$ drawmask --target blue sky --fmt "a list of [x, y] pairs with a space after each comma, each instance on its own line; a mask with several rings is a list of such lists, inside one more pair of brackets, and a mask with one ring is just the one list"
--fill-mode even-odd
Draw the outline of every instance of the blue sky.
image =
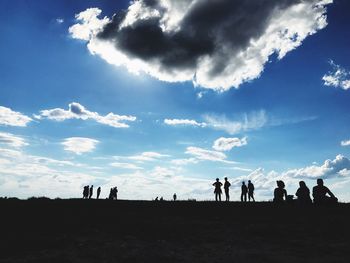
[[[110, 187], [118, 185], [121, 198], [140, 199], [151, 199], [157, 196], [171, 197], [175, 191], [180, 198], [213, 199], [211, 184], [216, 177], [230, 177], [234, 199], [238, 199], [240, 181], [251, 179], [256, 184], [258, 200], [271, 200], [276, 179], [285, 179], [287, 191], [294, 195], [298, 180], [305, 180], [310, 188], [317, 178], [325, 178], [327, 184], [342, 201], [349, 201], [350, 173], [350, 81], [350, 39], [348, 11], [350, 4], [346, 1], [329, 1], [305, 0], [303, 9], [281, 8], [281, 16], [273, 11], [273, 6], [265, 8], [270, 16], [265, 22], [267, 26], [238, 47], [245, 57], [244, 63], [240, 63], [238, 50], [230, 46], [241, 41], [238, 37], [250, 33], [250, 24], [266, 17], [243, 8], [251, 17], [235, 36], [227, 37], [214, 33], [215, 49], [211, 53], [189, 59], [191, 67], [180, 54], [176, 66], [165, 64], [167, 47], [162, 52], [148, 53], [157, 42], [144, 36], [137, 43], [142, 46], [143, 57], [138, 57], [138, 50], [116, 45], [107, 52], [108, 41], [123, 42], [121, 30], [105, 39], [97, 36], [111, 20], [113, 15], [133, 6], [137, 16], [124, 18], [125, 30], [147, 21], [156, 7], [147, 7], [146, 1], [113, 1], [50, 1], [50, 6], [44, 1], [4, 1], [0, 3], [0, 30], [2, 37], [0, 44], [0, 195], [25, 197], [43, 195], [54, 197], [79, 197], [85, 183], [103, 187], [102, 195], [106, 195]], [[168, 30], [180, 25], [181, 34], [186, 28], [185, 19], [175, 15], [182, 7], [175, 6], [160, 14], [161, 18], [169, 17], [177, 19], [167, 21]], [[267, 34], [269, 28], [283, 32], [297, 30], [289, 39], [273, 39], [273, 33]], [[210, 75], [207, 68], [225, 64], [227, 70]], [[139, 59], [138, 74], [129, 71], [135, 67], [130, 59]], [[84, 12], [91, 15], [85, 22], [74, 15]], [[194, 5], [186, 11], [189, 18], [197, 3], [191, 0], [184, 0]], [[230, 21], [233, 11], [222, 15], [224, 21]], [[291, 14], [296, 20], [289, 23], [283, 20]], [[272, 54], [264, 57], [265, 47], [270, 47]], [[204, 30], [198, 20], [194, 31]], [[125, 61], [115, 55], [114, 51], [125, 56]], [[80, 34], [84, 29], [89, 33], [87, 37]], [[178, 52], [170, 46], [170, 54]], [[192, 50], [185, 50], [190, 58]], [[236, 1], [243, 7], [245, 1]], [[224, 60], [219, 56], [226, 51]], [[249, 58], [252, 64], [244, 64]], [[298, 24], [296, 30], [291, 23]], [[96, 16], [97, 9], [102, 13]]]

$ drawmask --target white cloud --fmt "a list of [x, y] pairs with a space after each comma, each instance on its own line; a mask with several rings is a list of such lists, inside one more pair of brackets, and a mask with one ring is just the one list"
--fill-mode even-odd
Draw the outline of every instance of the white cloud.
[[113, 167], [125, 169], [138, 170], [142, 170], [143, 168], [134, 164], [130, 163], [128, 163], [114, 162], [109, 164]]
[[16, 148], [22, 147], [28, 145], [24, 138], [8, 133], [0, 132], [0, 144], [6, 144], [13, 147], [18, 147]]
[[168, 125], [175, 126], [179, 126], [177, 125], [184, 126], [191, 126], [206, 127], [206, 123], [202, 122], [203, 123], [200, 123], [194, 120], [186, 119], [164, 119], [164, 123]]
[[61, 24], [64, 23], [64, 19], [62, 18], [56, 18], [56, 22], [57, 24]]
[[245, 145], [247, 145], [247, 138], [245, 137], [241, 138], [243, 139], [237, 138], [229, 138], [221, 137], [214, 141], [213, 148], [218, 151], [228, 151], [235, 147], [241, 147]]
[[201, 160], [214, 161], [228, 163], [234, 163], [226, 160], [227, 156], [224, 153], [216, 151], [207, 150], [202, 148], [190, 146], [189, 148], [188, 146], [185, 153], [194, 156], [196, 159]]
[[343, 68], [339, 65], [335, 64], [331, 59], [330, 64], [332, 67], [332, 71], [329, 72], [322, 77], [325, 86], [329, 86], [337, 88], [340, 88], [345, 90], [350, 89], [350, 72]]
[[350, 140], [343, 140], [345, 141], [341, 141], [341, 146], [350, 146]]
[[35, 117], [39, 119], [46, 118], [52, 120], [59, 121], [63, 121], [67, 119], [78, 119], [87, 120], [89, 119], [94, 120], [99, 123], [103, 124], [117, 128], [127, 128], [130, 126], [124, 122], [128, 121], [132, 122], [136, 120], [136, 116], [126, 115], [120, 115], [112, 113], [108, 113], [107, 115], [103, 116], [100, 115], [96, 112], [92, 112], [88, 110], [82, 105], [73, 101], [69, 106], [68, 111], [60, 108], [45, 110], [40, 111], [40, 115], [35, 115]]
[[94, 150], [96, 146], [97, 143], [99, 143], [99, 141], [94, 139], [82, 137], [69, 137], [71, 138], [66, 138], [62, 143], [63, 147], [64, 145], [64, 150], [72, 152], [79, 155], [83, 153], [90, 152]]
[[13, 126], [25, 127], [32, 119], [29, 117], [19, 112], [13, 111], [11, 109], [6, 107], [0, 106], [0, 125]]
[[[326, 27], [326, 5], [334, 1], [327, 0], [287, 1], [289, 4], [280, 4], [280, 1], [267, 1], [265, 5], [255, 6], [249, 1], [240, 3], [240, 8], [236, 8], [236, 3], [230, 0], [215, 3], [204, 1], [191, 0], [183, 1], [163, 0], [152, 6], [143, 1], [132, 1], [125, 16], [117, 15], [113, 18], [98, 18], [102, 11], [97, 8], [90, 8], [76, 15], [77, 23], [68, 28], [72, 38], [88, 41], [87, 47], [92, 54], [97, 55], [109, 63], [118, 66], [124, 65], [131, 72], [145, 72], [158, 79], [171, 82], [182, 81], [192, 81], [196, 85], [219, 91], [225, 91], [232, 87], [238, 87], [243, 83], [258, 78], [263, 71], [272, 54], [277, 54], [278, 59], [282, 59], [287, 53], [301, 45], [305, 38]], [[162, 50], [154, 47], [159, 41], [137, 41], [129, 43], [134, 40], [142, 40], [147, 29], [163, 41]], [[226, 12], [210, 13], [217, 19], [203, 20], [214, 6], [226, 10], [231, 7], [232, 12]], [[200, 34], [204, 26], [211, 34]], [[194, 53], [192, 48], [197, 42], [201, 43]], [[239, 27], [242, 19], [246, 27]], [[105, 24], [110, 25], [104, 29]], [[97, 34], [104, 33], [102, 37]], [[182, 36], [183, 42], [178, 36]], [[143, 45], [143, 49], [137, 47]], [[250, 10], [253, 5], [254, 11]]]
[[140, 154], [129, 156], [114, 156], [114, 158], [118, 160], [121, 159], [126, 159], [135, 161], [140, 162], [157, 161], [163, 158], [171, 157], [169, 155], [163, 154], [157, 152], [153, 152], [147, 151], [149, 152], [143, 152]]
[[218, 130], [222, 130], [226, 132], [231, 135], [246, 131], [258, 129], [263, 127], [267, 124], [268, 120], [266, 112], [263, 110], [258, 111], [249, 114], [244, 114], [239, 120], [233, 121], [228, 119], [224, 116], [210, 115], [205, 115], [204, 117], [208, 127]]
[[178, 166], [181, 166], [189, 164], [195, 164], [199, 162], [199, 160], [195, 158], [188, 158], [186, 159], [177, 159], [171, 160], [171, 164]]

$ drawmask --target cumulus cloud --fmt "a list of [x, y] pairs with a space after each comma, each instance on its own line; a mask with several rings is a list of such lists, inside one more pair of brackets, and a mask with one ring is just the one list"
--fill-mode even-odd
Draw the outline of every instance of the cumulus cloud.
[[28, 145], [24, 138], [14, 135], [10, 133], [8, 133], [0, 132], [0, 144], [4, 144], [9, 145], [9, 146], [18, 148], [21, 147]]
[[345, 90], [350, 89], [350, 72], [343, 68], [339, 65], [335, 64], [331, 59], [330, 64], [332, 67], [332, 71], [329, 72], [322, 77], [325, 86], [329, 86], [337, 88], [340, 88]]
[[94, 139], [82, 137], [70, 137], [70, 138], [63, 139], [65, 140], [61, 143], [64, 147], [64, 150], [68, 151], [73, 152], [76, 154], [81, 155], [79, 154], [90, 152], [94, 150], [96, 146], [99, 141]]
[[29, 117], [19, 112], [14, 111], [9, 108], [1, 106], [0, 107], [0, 125], [13, 126], [25, 127], [32, 119]]
[[237, 138], [229, 138], [221, 137], [214, 141], [213, 148], [218, 151], [228, 151], [235, 147], [241, 147], [245, 145], [247, 145], [247, 138], [245, 137], [241, 138], [243, 139]]
[[62, 18], [56, 18], [56, 22], [57, 24], [61, 24], [64, 23], [64, 19]]
[[215, 90], [223, 91], [259, 77], [271, 55], [276, 54], [280, 60], [289, 52], [301, 45], [303, 40], [326, 26], [326, 5], [332, 3], [332, 0], [265, 0], [261, 1], [239, 0], [223, 0], [219, 1], [199, 0], [140, 0], [131, 2], [128, 9], [117, 13], [111, 18], [105, 17], [99, 18], [102, 11], [97, 8], [90, 8], [76, 15], [77, 23], [68, 28], [72, 38], [88, 41], [87, 47], [91, 53], [99, 56], [111, 64], [119, 66], [123, 65], [133, 72], [144, 72], [158, 79], [171, 82], [182, 81], [192, 81], [196, 85]]
[[343, 140], [345, 141], [341, 141], [341, 146], [350, 146], [350, 140]]
[[206, 127], [206, 123], [202, 122], [201, 123], [194, 120], [186, 119], [164, 119], [164, 123], [168, 125], [175, 126], [179, 126], [177, 125], [184, 126], [191, 126]]
[[258, 129], [263, 127], [267, 125], [268, 119], [266, 112], [262, 109], [261, 111], [253, 112], [241, 116], [240, 119], [234, 121], [229, 119], [225, 116], [209, 115], [205, 115], [204, 118], [208, 126], [214, 129], [218, 130], [222, 130], [226, 132], [231, 135], [246, 131]]
[[126, 115], [121, 115], [115, 114], [111, 112], [104, 116], [102, 116], [96, 112], [92, 112], [88, 110], [82, 105], [76, 102], [73, 102], [69, 104], [68, 110], [63, 109], [59, 108], [44, 110], [40, 111], [40, 115], [35, 115], [35, 117], [39, 119], [46, 118], [52, 120], [59, 121], [63, 121], [67, 119], [78, 119], [87, 120], [89, 119], [94, 120], [99, 123], [103, 124], [117, 128], [127, 128], [130, 126], [124, 122], [128, 121], [132, 122], [136, 120], [136, 116]]

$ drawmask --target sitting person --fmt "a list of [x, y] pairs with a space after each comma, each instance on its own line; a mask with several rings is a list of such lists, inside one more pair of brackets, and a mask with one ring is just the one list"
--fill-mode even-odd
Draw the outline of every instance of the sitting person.
[[324, 204], [337, 203], [338, 200], [330, 190], [325, 186], [324, 187], [324, 183], [322, 179], [317, 179], [317, 186], [313, 187], [313, 193], [314, 203], [317, 204]]
[[296, 193], [298, 203], [303, 204], [308, 204], [312, 203], [312, 201], [310, 197], [310, 191], [308, 187], [306, 185], [304, 181], [300, 181], [299, 184], [300, 187], [298, 189]]
[[274, 197], [273, 201], [277, 203], [281, 203], [285, 201], [287, 198], [287, 191], [283, 188], [285, 188], [285, 185], [283, 181], [280, 180], [276, 182], [277, 184], [277, 188], [275, 188], [274, 193]]

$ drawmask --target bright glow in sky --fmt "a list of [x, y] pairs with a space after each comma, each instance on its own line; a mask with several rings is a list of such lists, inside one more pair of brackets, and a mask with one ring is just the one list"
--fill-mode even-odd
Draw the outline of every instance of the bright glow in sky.
[[212, 184], [216, 178], [228, 177], [232, 185], [231, 198], [238, 201], [241, 181], [252, 180], [255, 185], [257, 200], [271, 200], [276, 180], [283, 179], [288, 193], [294, 194], [300, 180], [304, 180], [311, 189], [317, 178], [325, 178], [325, 183], [341, 201], [350, 201], [350, 33], [349, 2], [345, 1], [306, 0], [300, 1], [264, 1], [259, 9], [249, 0], [208, 2], [200, 0], [110, 1], [49, 1], [15, 1], [5, 0], [0, 2], [0, 30], [2, 37], [0, 44], [0, 196], [18, 196], [81, 197], [83, 185], [102, 186], [102, 197], [108, 197], [109, 187], [118, 186], [120, 199], [152, 199], [159, 195], [169, 200], [175, 192], [179, 199], [213, 200]]

